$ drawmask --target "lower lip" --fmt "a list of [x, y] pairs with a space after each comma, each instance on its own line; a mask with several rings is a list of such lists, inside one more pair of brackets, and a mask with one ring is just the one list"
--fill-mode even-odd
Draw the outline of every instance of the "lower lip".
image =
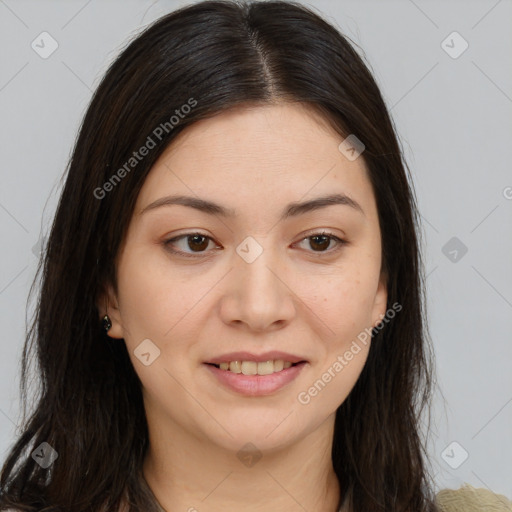
[[204, 364], [220, 382], [228, 388], [238, 393], [248, 396], [265, 396], [277, 392], [297, 377], [307, 362], [301, 362], [286, 369], [267, 375], [245, 375], [241, 373], [235, 373], [228, 370], [222, 370], [210, 364]]

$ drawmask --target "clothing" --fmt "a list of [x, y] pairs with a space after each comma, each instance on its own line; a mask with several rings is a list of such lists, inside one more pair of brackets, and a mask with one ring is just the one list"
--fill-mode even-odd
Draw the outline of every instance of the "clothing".
[[438, 492], [436, 496], [437, 503], [442, 512], [512, 512], [512, 501], [500, 494], [493, 493], [492, 491], [482, 488], [475, 488], [468, 484], [466, 484], [457, 490], [445, 489]]
[[[436, 496], [436, 502], [441, 512], [512, 512], [512, 501], [503, 495], [494, 493], [489, 490], [481, 488], [475, 488], [468, 484], [467, 484], [456, 490], [448, 489], [444, 489], [438, 492]], [[142, 483], [146, 486], [148, 491], [154, 498], [160, 512], [167, 512], [158, 503], [145, 479], [142, 477]], [[343, 512], [341, 507], [338, 512]]]

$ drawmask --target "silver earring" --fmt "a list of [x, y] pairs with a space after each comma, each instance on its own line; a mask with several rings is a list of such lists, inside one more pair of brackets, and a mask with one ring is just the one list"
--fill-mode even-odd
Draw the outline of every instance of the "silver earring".
[[106, 332], [108, 332], [112, 326], [112, 323], [108, 315], [106, 314], [103, 318], [102, 320], [103, 326]]

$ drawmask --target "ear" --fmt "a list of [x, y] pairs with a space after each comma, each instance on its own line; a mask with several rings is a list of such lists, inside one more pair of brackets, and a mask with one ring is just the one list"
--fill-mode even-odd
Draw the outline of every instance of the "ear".
[[122, 324], [121, 317], [118, 305], [118, 301], [112, 285], [110, 284], [104, 286], [102, 291], [99, 295], [97, 301], [97, 307], [100, 314], [100, 322], [107, 313], [111, 321], [112, 325], [107, 334], [111, 338], [124, 339], [124, 330]]
[[372, 313], [372, 326], [375, 327], [378, 325], [385, 316], [387, 308], [387, 283], [388, 279], [386, 274], [382, 271], [381, 273], [378, 286], [375, 296]]

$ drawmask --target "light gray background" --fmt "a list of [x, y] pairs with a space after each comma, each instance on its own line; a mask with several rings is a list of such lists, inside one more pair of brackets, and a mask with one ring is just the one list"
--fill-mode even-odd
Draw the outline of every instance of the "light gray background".
[[[447, 404], [437, 394], [434, 406], [435, 424], [429, 449], [438, 487], [457, 488], [465, 482], [512, 497], [512, 202], [512, 29], [512, 4], [511, 0], [449, 1], [406, 0], [384, 1], [320, 1], [309, 2], [362, 47], [394, 118], [415, 183], [424, 224], [426, 268], [428, 272], [429, 322], [437, 360], [439, 385]], [[0, 142], [1, 146], [0, 181], [0, 323], [2, 335], [0, 369], [0, 451], [3, 456], [14, 438], [18, 412], [19, 359], [25, 330], [26, 297], [36, 268], [36, 244], [52, 218], [65, 168], [82, 117], [92, 92], [109, 64], [126, 42], [149, 22], [187, 2], [169, 1], [28, 1], [0, 0]], [[41, 58], [30, 46], [44, 30], [50, 33], [60, 46], [48, 59]], [[470, 46], [456, 59], [444, 51], [459, 52], [464, 41], [453, 36], [444, 41], [455, 30]], [[464, 256], [457, 246], [443, 248], [453, 236], [468, 248]]]

